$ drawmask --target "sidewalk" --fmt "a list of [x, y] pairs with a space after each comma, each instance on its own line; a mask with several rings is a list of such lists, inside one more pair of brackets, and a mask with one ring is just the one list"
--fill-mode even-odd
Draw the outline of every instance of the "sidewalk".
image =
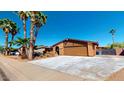
[[39, 66], [31, 64], [24, 62], [19, 62], [16, 60], [4, 57], [5, 56], [0, 56], [0, 67], [4, 72], [9, 79], [9, 80], [16, 81], [28, 81], [26, 80], [31, 81], [37, 81], [41, 80], [46, 81], [52, 80], [50, 81], [57, 81], [61, 80], [59, 81], [64, 80], [62, 81], [71, 80], [69, 81], [73, 80], [71, 81], [75, 80], [73, 81], [78, 80], [83, 80], [85, 79], [74, 76], [69, 75], [58, 71], [54, 70]]

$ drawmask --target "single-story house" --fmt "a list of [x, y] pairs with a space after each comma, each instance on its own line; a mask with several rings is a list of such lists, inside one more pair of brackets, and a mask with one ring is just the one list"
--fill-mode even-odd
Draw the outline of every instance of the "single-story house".
[[55, 56], [56, 55], [63, 55], [78, 56], [95, 56], [96, 54], [96, 48], [98, 45], [98, 43], [97, 42], [89, 41], [80, 40], [72, 39], [66, 39], [64, 40], [63, 40], [57, 43], [50, 47], [49, 51], [47, 52], [51, 52], [51, 54]]

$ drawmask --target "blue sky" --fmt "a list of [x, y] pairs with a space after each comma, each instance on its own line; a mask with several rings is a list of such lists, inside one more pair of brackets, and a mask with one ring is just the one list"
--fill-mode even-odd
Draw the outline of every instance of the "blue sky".
[[[46, 25], [45, 25], [40, 29], [37, 40], [36, 44], [39, 45], [43, 45], [50, 46], [56, 43], [57, 42], [62, 40], [66, 38], [80, 39], [83, 40], [98, 41], [100, 45], [100, 46], [104, 46], [108, 44], [112, 43], [112, 39], [110, 33], [109, 35], [109, 31], [113, 28], [116, 29], [115, 42], [123, 42], [124, 40], [124, 12], [104, 12], [96, 11], [98, 12], [92, 11], [85, 12], [83, 11], [78, 12], [74, 11], [72, 12], [66, 11], [68, 12], [61, 11], [63, 12], [55, 11], [49, 11], [45, 12], [44, 10], [44, 12], [47, 16], [48, 17]], [[12, 20], [17, 23], [20, 28], [21, 26], [20, 33], [15, 37], [23, 37], [23, 29], [22, 22], [17, 15], [12, 12], [9, 11], [3, 12], [1, 10], [0, 14], [0, 18], [8, 18]], [[4, 45], [5, 39], [4, 33], [1, 28], [0, 31], [0, 45]], [[30, 25], [30, 20], [28, 20], [27, 23], [27, 31], [29, 37]]]

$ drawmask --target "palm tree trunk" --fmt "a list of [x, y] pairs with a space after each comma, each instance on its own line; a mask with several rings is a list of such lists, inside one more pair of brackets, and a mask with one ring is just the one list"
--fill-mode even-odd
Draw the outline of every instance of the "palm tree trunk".
[[114, 44], [114, 35], [112, 35], [112, 36], [113, 46]]
[[5, 55], [8, 55], [8, 33], [5, 33]]
[[26, 33], [26, 20], [23, 20], [23, 24], [24, 34], [24, 39], [26, 39], [27, 38]]
[[[14, 39], [14, 35], [12, 35], [11, 41], [15, 40]], [[11, 42], [9, 47], [11, 48], [12, 47], [12, 43]]]
[[34, 47], [34, 43], [33, 45], [34, 41], [34, 24], [35, 23], [31, 22], [31, 27], [30, 36], [30, 40], [29, 53], [29, 60], [32, 60], [33, 59], [33, 55], [34, 49], [33, 51]]
[[112, 35], [112, 43], [113, 41], [111, 48], [114, 48], [114, 35]]
[[8, 55], [10, 55], [11, 50], [12, 46], [12, 42], [14, 39], [14, 35], [12, 35], [11, 42], [9, 46]]
[[[22, 51], [21, 50], [22, 56], [22, 58], [27, 58], [27, 52], [26, 54], [27, 46], [28, 45], [24, 45]], [[25, 41], [27, 37], [26, 32], [26, 20], [24, 18], [23, 23], [24, 35], [24, 39]]]
[[40, 27], [36, 27], [36, 29], [34, 37], [34, 45], [35, 47], [36, 39], [38, 34], [38, 30], [39, 32]]

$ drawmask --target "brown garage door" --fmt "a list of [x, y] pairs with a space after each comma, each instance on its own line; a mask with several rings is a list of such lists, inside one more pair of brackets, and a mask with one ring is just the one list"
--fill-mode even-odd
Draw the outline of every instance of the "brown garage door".
[[88, 55], [87, 51], [87, 47], [65, 47], [64, 50], [64, 55], [68, 55], [77, 56], [87, 56]]

